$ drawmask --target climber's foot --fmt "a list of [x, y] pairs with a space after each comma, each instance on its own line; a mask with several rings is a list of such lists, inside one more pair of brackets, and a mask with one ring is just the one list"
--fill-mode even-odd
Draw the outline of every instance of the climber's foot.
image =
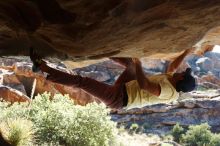
[[30, 55], [29, 53], [30, 57], [30, 58], [33, 63], [32, 70], [33, 72], [37, 72], [40, 71], [40, 66], [42, 62], [42, 57], [37, 53], [35, 49], [31, 47], [30, 50]]

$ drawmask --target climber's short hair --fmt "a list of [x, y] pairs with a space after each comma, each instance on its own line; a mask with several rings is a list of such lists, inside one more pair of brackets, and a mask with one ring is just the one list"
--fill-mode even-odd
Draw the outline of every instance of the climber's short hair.
[[183, 80], [179, 80], [176, 84], [176, 91], [178, 92], [182, 91], [183, 92], [189, 92], [195, 89], [196, 87], [196, 82], [195, 78], [191, 75], [192, 70], [191, 68], [187, 68], [185, 71], [183, 76]]

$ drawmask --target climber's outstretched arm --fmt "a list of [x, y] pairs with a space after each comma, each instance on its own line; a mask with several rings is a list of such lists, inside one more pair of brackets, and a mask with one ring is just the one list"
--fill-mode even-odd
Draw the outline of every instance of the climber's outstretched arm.
[[171, 62], [170, 63], [168, 67], [167, 68], [166, 73], [173, 72], [177, 71], [176, 70], [183, 61], [186, 56], [194, 51], [194, 48], [189, 48], [191, 49], [186, 49], [183, 53]]

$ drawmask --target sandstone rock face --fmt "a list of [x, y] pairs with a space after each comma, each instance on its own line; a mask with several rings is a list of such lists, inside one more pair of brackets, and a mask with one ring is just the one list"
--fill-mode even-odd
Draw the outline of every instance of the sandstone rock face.
[[2, 100], [10, 102], [23, 102], [30, 101], [30, 99], [25, 95], [21, 92], [19, 92], [19, 91], [9, 87], [5, 86], [0, 85], [2, 86], [0, 86], [0, 90], [1, 100]]
[[[212, 70], [214, 66], [214, 64], [211, 64], [211, 60], [209, 58], [205, 57], [199, 59], [196, 61], [196, 65], [197, 64], [199, 68], [205, 69], [206, 70], [205, 71], [210, 70]], [[204, 71], [205, 70], [201, 70], [202, 71]]]
[[204, 0], [190, 1], [168, 0], [117, 0], [119, 1], [111, 0], [76, 0], [72, 1], [68, 0], [51, 0], [47, 1], [43, 0], [8, 0], [0, 2], [0, 12], [1, 18], [0, 27], [0, 55], [16, 55], [21, 54], [28, 55], [30, 46], [37, 50], [42, 56], [50, 56], [57, 55], [54, 57], [67, 59], [69, 55], [74, 57], [69, 59], [84, 59], [101, 58], [105, 56], [122, 56], [145, 57], [169, 59], [176, 55], [183, 50], [194, 46], [198, 49], [197, 53], [201, 54], [211, 46], [216, 44], [220, 44], [218, 35], [220, 22], [219, 20], [220, 2], [217, 0], [208, 1]]
[[22, 84], [14, 73], [10, 73], [12, 74], [3, 74], [3, 85], [13, 88], [21, 92], [26, 95], [27, 95], [24, 85]]
[[219, 126], [220, 126], [218, 121], [220, 120], [219, 118], [220, 112], [219, 113], [220, 106], [220, 102], [219, 97], [215, 99], [198, 99], [194, 100], [190, 99], [184, 100], [180, 102], [173, 104], [163, 104], [148, 106], [145, 107], [140, 109], [134, 109], [127, 111], [120, 111], [116, 113], [112, 114], [112, 120], [116, 121], [120, 123], [125, 123], [127, 124], [136, 123], [140, 125], [146, 124], [150, 125], [148, 129], [145, 129], [145, 132], [148, 133], [154, 132], [160, 135], [166, 133], [171, 129], [173, 128], [171, 127], [177, 123], [179, 123], [183, 126], [188, 126], [192, 124], [200, 124], [206, 122], [207, 122], [213, 127], [212, 131], [218, 132], [220, 131]]
[[[20, 102], [29, 101], [31, 97], [31, 95], [32, 89], [34, 92], [33, 96], [34, 95], [40, 94], [46, 92], [46, 91], [51, 93], [52, 95], [58, 93], [65, 94], [69, 94], [70, 98], [74, 99], [77, 105], [78, 104], [84, 105], [90, 102], [96, 101], [99, 102], [96, 98], [87, 93], [80, 89], [53, 83], [48, 81], [44, 78], [42, 74], [38, 73], [33, 73], [31, 69], [32, 65], [28, 59], [27, 62], [23, 62], [24, 59], [11, 59], [11, 61], [8, 60], [10, 59], [6, 59], [6, 63], [4, 63], [4, 59], [2, 59], [3, 64], [6, 64], [7, 62], [11, 62], [13, 66], [2, 66], [0, 69], [1, 86], [0, 87], [0, 94], [3, 99], [10, 102], [15, 102], [19, 101]], [[35, 78], [36, 80], [36, 86], [33, 90], [33, 85]]]
[[220, 84], [220, 70], [219, 66], [220, 60], [219, 61], [220, 53], [210, 52], [208, 52], [204, 54], [204, 57], [194, 56], [196, 55], [190, 55], [186, 57], [182, 65], [180, 66], [179, 67], [177, 71], [179, 72], [183, 71], [188, 67], [192, 68], [193, 72], [197, 77], [197, 80], [198, 84], [208, 89], [209, 88], [213, 88], [218, 89]]

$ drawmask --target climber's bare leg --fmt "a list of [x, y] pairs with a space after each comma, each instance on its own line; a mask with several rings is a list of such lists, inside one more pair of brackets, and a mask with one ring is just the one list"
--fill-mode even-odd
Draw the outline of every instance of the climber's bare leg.
[[50, 66], [46, 65], [48, 64], [44, 61], [42, 61], [40, 68], [43, 72], [45, 72], [49, 73], [49, 77], [48, 75], [47, 80], [57, 83], [73, 87], [81, 88], [82, 89], [88, 93], [96, 97], [103, 102], [108, 106], [112, 108], [116, 108], [117, 109], [121, 108], [127, 104], [128, 103], [124, 100], [125, 94], [124, 90], [124, 86], [123, 84], [119, 84], [111, 85], [101, 82], [95, 80], [87, 77], [82, 77], [79, 75], [74, 75], [66, 73], [50, 67]]
[[133, 64], [132, 58], [128, 57], [112, 57], [108, 58], [114, 61], [115, 62], [116, 62], [125, 67], [129, 67], [132, 63]]

